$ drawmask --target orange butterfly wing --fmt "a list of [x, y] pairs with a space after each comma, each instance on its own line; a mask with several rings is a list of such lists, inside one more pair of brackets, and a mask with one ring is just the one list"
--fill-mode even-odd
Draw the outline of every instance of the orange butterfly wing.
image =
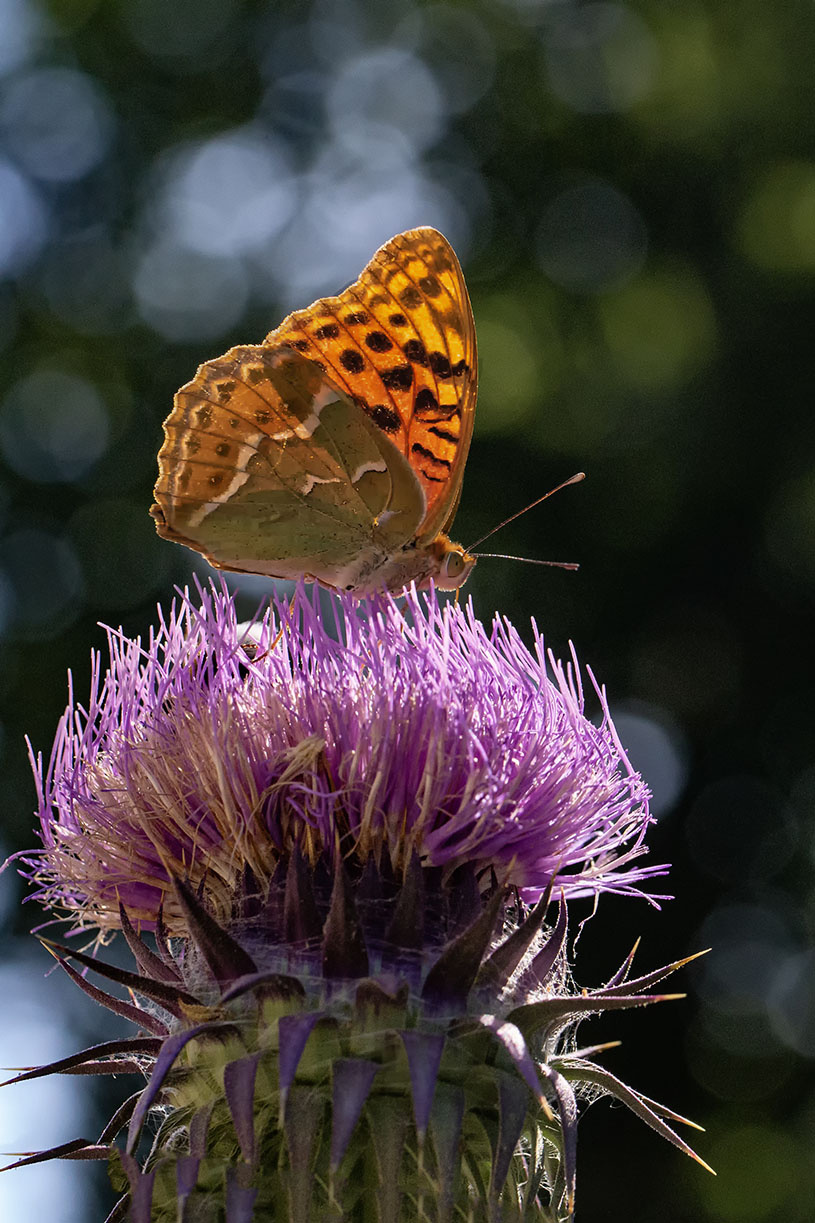
[[477, 390], [477, 348], [472, 310], [459, 262], [449, 242], [437, 230], [424, 226], [396, 236], [378, 250], [357, 280], [338, 296], [322, 299], [288, 317], [266, 337], [265, 345], [288, 345], [317, 363], [355, 401], [408, 459], [425, 494], [426, 510], [417, 539], [424, 544], [448, 529], [456, 511], [473, 427]]

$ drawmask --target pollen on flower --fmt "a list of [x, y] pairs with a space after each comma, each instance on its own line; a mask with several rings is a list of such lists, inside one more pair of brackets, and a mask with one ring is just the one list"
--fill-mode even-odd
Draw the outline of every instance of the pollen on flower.
[[625, 757], [599, 689], [600, 724], [588, 720], [576, 659], [565, 666], [548, 657], [536, 630], [531, 651], [506, 619], [485, 627], [471, 610], [412, 593], [401, 606], [388, 596], [361, 604], [336, 596], [331, 632], [304, 587], [247, 626], [240, 624], [226, 590], [214, 587], [180, 599], [146, 642], [108, 630], [109, 662], [95, 654], [89, 701], [70, 698], [48, 762], [34, 755], [43, 848], [28, 861], [42, 900], [85, 927], [118, 928], [120, 901], [143, 926], [153, 926], [161, 909], [170, 932], [181, 922], [172, 877], [189, 878], [216, 915], [229, 916], [240, 881], [250, 873], [261, 893], [295, 847], [307, 861], [341, 858], [362, 868], [370, 856], [402, 872], [410, 858], [450, 871], [466, 863], [483, 879], [492, 873], [532, 895], [553, 883], [568, 897], [605, 891], [638, 892], [663, 868], [640, 864], [649, 817], [647, 787]]

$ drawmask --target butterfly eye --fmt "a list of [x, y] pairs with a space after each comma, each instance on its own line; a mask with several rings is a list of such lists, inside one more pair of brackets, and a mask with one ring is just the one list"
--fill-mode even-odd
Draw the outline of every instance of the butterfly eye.
[[439, 585], [442, 589], [453, 589], [463, 584], [476, 560], [454, 545], [445, 555], [442, 564]]

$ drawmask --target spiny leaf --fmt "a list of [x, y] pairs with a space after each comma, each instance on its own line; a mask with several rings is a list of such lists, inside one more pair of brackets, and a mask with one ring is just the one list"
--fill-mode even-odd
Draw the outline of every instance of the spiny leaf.
[[130, 1122], [126, 1149], [126, 1153], [132, 1153], [138, 1141], [141, 1130], [147, 1115], [162, 1087], [180, 1052], [188, 1042], [208, 1032], [224, 1035], [228, 1032], [238, 1033], [235, 1025], [212, 1022], [197, 1025], [189, 1029], [170, 1036], [165, 1040], [152, 1072], [150, 1080], [141, 1095]]
[[559, 956], [566, 940], [568, 921], [567, 906], [561, 895], [555, 927], [544, 945], [534, 958], [523, 975], [519, 983], [519, 990], [522, 992], [543, 986]]
[[403, 1031], [399, 1033], [407, 1054], [411, 1083], [415, 1123], [420, 1139], [424, 1136], [430, 1117], [438, 1074], [445, 1043], [444, 1033], [435, 1033], [411, 1031]]
[[343, 979], [365, 977], [369, 974], [369, 962], [362, 928], [345, 868], [339, 858], [336, 864], [330, 907], [323, 931], [322, 958], [324, 976], [331, 979]]
[[242, 1174], [244, 1170], [240, 1168], [230, 1167], [227, 1172], [225, 1211], [225, 1223], [252, 1223], [254, 1216], [254, 1204], [259, 1190], [242, 1183]]
[[254, 1094], [258, 1064], [261, 1054], [257, 1053], [228, 1063], [224, 1069], [224, 1092], [235, 1129], [242, 1155], [247, 1164], [252, 1165], [255, 1159]]
[[[6, 1081], [2, 1086], [6, 1086], [56, 1073], [69, 1073], [75, 1070], [81, 1070], [87, 1062], [92, 1062], [101, 1067], [105, 1065], [96, 1060], [109, 1056], [130, 1053], [141, 1053], [147, 1056], [154, 1056], [161, 1048], [161, 1040], [156, 1037], [136, 1037], [128, 1039], [108, 1041], [87, 1048], [72, 1055], [38, 1067], [27, 1070]], [[119, 1063], [111, 1061], [110, 1065], [113, 1069], [111, 1073], [122, 1073], [118, 1068]], [[98, 1069], [93, 1073], [105, 1073], [104, 1069]]]
[[167, 1026], [148, 1012], [133, 1005], [112, 997], [88, 982], [79, 974], [59, 955], [46, 945], [46, 949], [50, 951], [65, 972], [83, 992], [106, 1008], [137, 1026], [160, 1037], [165, 1037], [168, 1033]]
[[409, 950], [421, 950], [424, 940], [424, 883], [422, 869], [418, 856], [414, 851], [407, 865], [393, 916], [385, 936], [385, 941], [394, 946]]
[[359, 1058], [339, 1058], [334, 1061], [332, 1068], [332, 1127], [330, 1153], [330, 1166], [334, 1171], [338, 1168], [346, 1151], [376, 1075], [380, 1068], [379, 1063]]
[[478, 1017], [479, 1023], [494, 1035], [509, 1055], [532, 1094], [550, 1120], [554, 1119], [545, 1099], [539, 1078], [537, 1064], [531, 1055], [521, 1031], [516, 1025], [492, 1015], [485, 1014]]
[[181, 982], [181, 977], [174, 965], [169, 964], [148, 947], [132, 925], [124, 905], [120, 901], [119, 912], [122, 931], [130, 949], [138, 965], [144, 973], [168, 984]]
[[290, 1090], [289, 1103], [284, 1116], [284, 1127], [289, 1156], [287, 1163], [289, 1187], [288, 1201], [289, 1223], [310, 1223], [313, 1217], [310, 1205], [313, 1185], [311, 1169], [315, 1144], [324, 1109], [322, 1097], [316, 1092], [304, 1087], [294, 1086]]
[[297, 1000], [304, 1000], [306, 996], [305, 988], [297, 978], [286, 974], [269, 971], [270, 972], [257, 972], [238, 978], [221, 996], [221, 1003], [230, 1002], [248, 992], [258, 993], [263, 999], [272, 998], [279, 1001], [290, 1002]]
[[191, 938], [203, 956], [214, 977], [221, 986], [229, 986], [239, 977], [258, 972], [257, 967], [245, 949], [230, 936], [202, 905], [187, 882], [174, 876], [173, 883], [181, 906], [183, 910]]
[[456, 1177], [460, 1164], [460, 1141], [466, 1100], [465, 1093], [461, 1088], [439, 1083], [434, 1098], [430, 1121], [430, 1130], [438, 1162], [441, 1181], [439, 1208], [441, 1220], [451, 1216], [455, 1194]]
[[117, 1109], [104, 1128], [98, 1140], [99, 1145], [110, 1145], [119, 1133], [129, 1121], [142, 1093], [141, 1090], [134, 1093], [123, 1102]]
[[305, 861], [299, 846], [295, 845], [288, 863], [284, 896], [284, 933], [287, 942], [297, 945], [320, 941], [322, 933], [322, 923], [314, 896], [312, 881], [312, 872]]
[[715, 1171], [658, 1116], [641, 1095], [623, 1083], [608, 1071], [591, 1063], [580, 1063], [576, 1065], [570, 1063], [562, 1065], [561, 1070], [565, 1077], [573, 1081], [595, 1083], [619, 1100], [657, 1132], [712, 1174], [716, 1175]]
[[279, 1051], [278, 1056], [278, 1075], [281, 1100], [281, 1112], [284, 1118], [287, 1114], [286, 1096], [293, 1083], [300, 1060], [307, 1041], [313, 1029], [324, 1016], [324, 1012], [308, 1012], [301, 1014], [284, 1015], [280, 1018], [278, 1024]]
[[638, 936], [632, 948], [619, 968], [608, 981], [603, 988], [608, 989], [621, 984], [626, 981], [641, 941]]
[[485, 953], [489, 945], [497, 917], [504, 901], [505, 889], [497, 888], [475, 921], [445, 947], [427, 975], [422, 990], [422, 997], [435, 1005], [463, 1008], [476, 978]]
[[504, 1187], [513, 1157], [528, 1114], [529, 1099], [526, 1089], [522, 1083], [511, 1075], [501, 1073], [498, 1077], [499, 1121], [492, 1162], [489, 1193], [492, 1217], [499, 1219], [498, 1204], [501, 1192]]
[[130, 1210], [129, 1217], [130, 1223], [151, 1223], [152, 1207], [152, 1200], [156, 1168], [152, 1169], [148, 1172], [144, 1172], [128, 1152], [121, 1152], [120, 1157], [130, 1185]]
[[478, 985], [488, 984], [497, 989], [501, 989], [510, 978], [540, 930], [550, 903], [551, 884], [544, 895], [509, 936], [493, 951], [480, 970], [478, 976]]
[[156, 1002], [178, 1018], [183, 1016], [182, 1003], [191, 1006], [199, 1006], [199, 1000], [178, 985], [154, 980], [107, 963], [84, 953], [48, 939], [41, 937], [40, 941], [52, 952], [57, 952], [63, 957], [72, 959], [106, 979]]
[[649, 1005], [654, 1003], [684, 998], [684, 994], [663, 994], [626, 996], [585, 993], [580, 995], [555, 997], [517, 1007], [509, 1013], [508, 1020], [516, 1024], [527, 1038], [546, 1025], [567, 1023], [588, 1015]]
[[578, 1109], [575, 1093], [566, 1078], [553, 1067], [543, 1063], [540, 1070], [550, 1083], [557, 1097], [559, 1117], [563, 1145], [562, 1156], [563, 1176], [565, 1181], [567, 1202], [570, 1216], [574, 1213], [575, 1203], [577, 1130]]
[[691, 962], [708, 953], [709, 948], [683, 958], [653, 971], [637, 979], [627, 980], [615, 985], [603, 987], [593, 992], [595, 997], [607, 997], [616, 996], [622, 993], [630, 994], [637, 993], [652, 986]]
[[177, 973], [178, 966], [170, 951], [170, 935], [164, 921], [164, 903], [163, 897], [157, 912], [155, 937], [158, 954], [166, 966]]
[[109, 1155], [109, 1147], [102, 1149], [95, 1144], [84, 1138], [78, 1138], [42, 1151], [28, 1154], [5, 1166], [1, 1171], [7, 1171], [56, 1159], [76, 1158], [107, 1159]]

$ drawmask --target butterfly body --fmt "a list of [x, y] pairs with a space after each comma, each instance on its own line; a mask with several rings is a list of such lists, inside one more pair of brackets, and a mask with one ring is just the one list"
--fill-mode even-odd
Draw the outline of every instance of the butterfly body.
[[457, 507], [475, 405], [477, 363], [472, 315], [460, 267], [447, 241], [433, 229], [419, 229], [400, 235], [379, 250], [358, 280], [338, 297], [321, 300], [289, 316], [259, 345], [237, 347], [200, 367], [195, 378], [178, 392], [166, 423], [152, 513], [160, 535], [198, 550], [216, 567], [283, 578], [313, 580], [363, 596], [383, 587], [396, 592], [409, 583], [454, 588], [462, 584], [476, 560], [445, 535]]

